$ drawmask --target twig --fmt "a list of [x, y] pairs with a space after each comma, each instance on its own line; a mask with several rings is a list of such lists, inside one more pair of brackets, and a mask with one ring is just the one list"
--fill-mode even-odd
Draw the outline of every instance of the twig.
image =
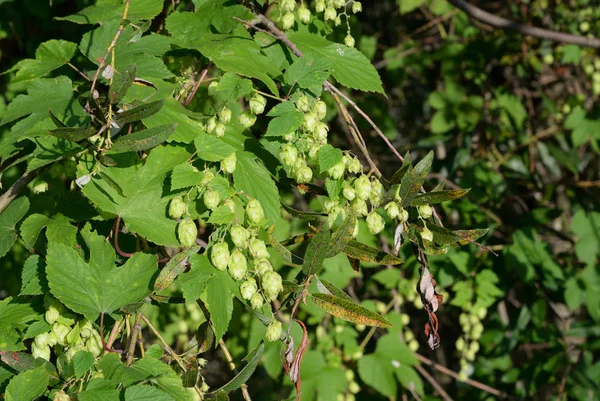
[[125, 323], [125, 318], [124, 318], [120, 321], [115, 323], [112, 330], [106, 343], [109, 348], [112, 348], [112, 346], [118, 334], [121, 330], [123, 326]]
[[[416, 358], [423, 363], [432, 367], [442, 373], [454, 378], [454, 379], [459, 380], [459, 374], [449, 369], [442, 365], [436, 363], [418, 353], [415, 353]], [[500, 398], [513, 398], [505, 393], [482, 383], [471, 379], [466, 379], [465, 383]]]
[[137, 314], [135, 320], [134, 326], [131, 333], [128, 346], [127, 353], [127, 366], [130, 366], [133, 362], [135, 351], [135, 347], [138, 340], [139, 335], [141, 331], [141, 319], [140, 314]]
[[430, 373], [420, 365], [416, 365], [415, 367], [418, 372], [429, 382], [445, 401], [453, 401], [453, 400], [447, 393], [440, 384], [436, 381], [434, 377], [429, 374]]
[[161, 343], [167, 352], [178, 364], [183, 371], [188, 371], [185, 365], [174, 351], [164, 339], [155, 327], [151, 323], [144, 314], [140, 313], [138, 315], [144, 322], [153, 333], [156, 337]]
[[123, 32], [125, 28], [125, 23], [127, 16], [129, 10], [130, 0], [126, 0], [124, 11], [121, 20], [119, 28], [116, 33], [113, 39], [109, 45], [105, 54], [100, 61], [96, 72], [93, 77], [90, 91], [90, 95], [93, 97], [94, 90], [100, 73], [102, 69], [106, 64], [106, 61], [109, 55], [115, 47], [119, 38]]
[[119, 214], [115, 222], [114, 237], [114, 244], [116, 249], [120, 256], [127, 257], [131, 257], [135, 254], [131, 253], [128, 253], [121, 250], [118, 243], [118, 234], [120, 229], [120, 225], [121, 217]]
[[69, 62], [67, 62], [67, 65], [77, 72], [80, 75], [85, 79], [88, 81], [91, 81], [89, 77], [79, 70], [79, 69]]
[[595, 48], [600, 48], [600, 40], [595, 38], [590, 38], [582, 36], [548, 30], [536, 27], [526, 26], [504, 18], [495, 15], [485, 11], [462, 0], [447, 0], [453, 5], [463, 11], [469, 16], [477, 20], [493, 27], [517, 32], [526, 35], [559, 42], [566, 43]]
[[19, 194], [36, 175], [36, 170], [24, 174], [3, 194], [0, 197], [0, 213], [2, 213]]
[[210, 62], [207, 66], [202, 72], [200, 77], [194, 86], [194, 87], [190, 94], [187, 98], [183, 103], [184, 106], [188, 106], [191, 102], [193, 99], [196, 93], [206, 76], [210, 67]]

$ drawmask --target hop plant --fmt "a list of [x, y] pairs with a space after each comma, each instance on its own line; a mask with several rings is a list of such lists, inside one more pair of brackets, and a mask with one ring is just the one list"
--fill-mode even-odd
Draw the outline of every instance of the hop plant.
[[360, 2], [354, 1], [352, 5], [352, 11], [355, 15], [356, 14], [362, 11], [362, 4]]
[[303, 4], [302, 4], [298, 10], [298, 16], [301, 22], [307, 25], [310, 21], [311, 14], [309, 9]]
[[56, 307], [52, 306], [51, 305], [45, 313], [45, 320], [50, 324], [54, 324], [60, 316], [60, 313]]
[[254, 259], [269, 258], [269, 253], [267, 250], [266, 245], [264, 241], [259, 239], [252, 239], [254, 240], [250, 241], [249, 250], [250, 253]]
[[259, 94], [256, 94], [250, 99], [249, 104], [250, 110], [251, 110], [253, 114], [258, 115], [263, 113], [266, 106], [266, 98]]
[[264, 304], [264, 300], [263, 296], [259, 293], [255, 292], [250, 299], [250, 304], [253, 309], [261, 309]]
[[255, 260], [255, 266], [254, 266], [256, 274], [260, 275], [258, 276], [263, 276], [266, 272], [271, 271], [273, 271], [273, 268], [270, 262], [266, 259], [258, 259], [260, 260]]
[[198, 233], [196, 225], [193, 220], [187, 218], [180, 222], [178, 226], [178, 235], [181, 245], [187, 248], [191, 247], [195, 244], [196, 238]]
[[246, 214], [250, 222], [254, 224], [258, 224], [264, 217], [264, 213], [263, 209], [258, 200], [253, 199], [248, 202], [246, 209]]
[[263, 289], [267, 298], [271, 300], [276, 299], [278, 295], [283, 289], [282, 280], [281, 276], [277, 273], [273, 271], [267, 271], [262, 275], [261, 282], [261, 286]]
[[208, 209], [213, 210], [219, 205], [220, 201], [220, 196], [218, 192], [214, 190], [210, 189], [204, 193], [203, 198], [204, 203]]
[[252, 299], [252, 297], [256, 294], [258, 289], [257, 284], [255, 279], [250, 277], [240, 284], [240, 292], [243, 299], [248, 300]]
[[426, 205], [421, 205], [423, 206], [419, 206], [418, 209], [419, 214], [422, 218], [427, 219], [431, 218], [433, 211], [431, 207], [432, 206]]
[[422, 239], [424, 240], [431, 241], [429, 242], [433, 241], [433, 235], [431, 231], [425, 226], [422, 231], [421, 234]]
[[176, 219], [181, 218], [186, 211], [187, 207], [181, 196], [176, 196], [178, 197], [173, 198], [170, 203], [169, 206], [169, 216], [174, 219]]
[[230, 230], [231, 239], [235, 246], [241, 249], [245, 249], [248, 245], [248, 241], [250, 237], [250, 232], [245, 228], [239, 225], [234, 225]]
[[349, 34], [344, 38], [344, 44], [349, 47], [353, 48], [355, 45], [355, 40], [353, 36]]
[[224, 270], [227, 268], [230, 256], [229, 248], [227, 243], [221, 241], [213, 246], [211, 250], [211, 263], [219, 270]]
[[366, 220], [369, 231], [373, 234], [378, 234], [384, 229], [385, 225], [383, 218], [375, 211], [371, 211], [367, 216]]
[[367, 176], [361, 175], [355, 180], [354, 185], [356, 192], [357, 197], [363, 200], [367, 200], [370, 197], [372, 188], [371, 182]]
[[231, 277], [235, 280], [240, 280], [244, 278], [246, 274], [247, 270], [247, 262], [246, 258], [242, 252], [238, 250], [234, 250], [231, 254], [229, 259], [228, 266], [228, 271]]
[[225, 106], [219, 113], [219, 119], [222, 123], [226, 124], [230, 122], [232, 115], [232, 111], [228, 108]]
[[388, 215], [391, 219], [393, 219], [397, 218], [400, 214], [400, 209], [397, 203], [392, 201], [385, 205], [384, 209], [385, 209]]
[[282, 27], [285, 31], [293, 27], [295, 21], [295, 17], [293, 13], [291, 12], [287, 12], [282, 18]]
[[225, 126], [222, 122], [218, 122], [220, 123], [217, 123], [214, 129], [214, 134], [218, 137], [223, 137], [225, 134], [226, 127]]
[[221, 161], [221, 169], [227, 173], [231, 174], [235, 171], [237, 162], [236, 153], [234, 152]]
[[242, 113], [238, 116], [238, 122], [246, 129], [252, 127], [255, 123], [257, 119], [257, 116], [252, 113], [253, 112], [247, 110]]
[[281, 336], [282, 330], [282, 325], [280, 321], [275, 320], [267, 326], [267, 330], [265, 336], [266, 340], [272, 342], [279, 340]]

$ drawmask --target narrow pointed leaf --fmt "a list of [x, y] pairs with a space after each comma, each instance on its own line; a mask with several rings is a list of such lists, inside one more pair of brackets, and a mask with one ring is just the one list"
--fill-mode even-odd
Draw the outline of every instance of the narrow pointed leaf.
[[63, 127], [48, 131], [49, 134], [55, 137], [71, 141], [76, 142], [80, 141], [89, 137], [95, 132], [95, 128], [91, 127], [84, 126], [84, 127], [77, 128]]
[[175, 130], [175, 125], [171, 125], [167, 124], [139, 131], [129, 135], [121, 137], [114, 142], [109, 153], [119, 153], [140, 151], [144, 151], [153, 148], [166, 141]]
[[400, 169], [395, 172], [389, 182], [393, 185], [395, 184], [399, 184], [406, 173], [412, 169], [412, 162], [411, 157], [409, 152], [407, 152], [404, 157], [404, 161]]
[[387, 320], [375, 313], [353, 302], [332, 295], [322, 294], [311, 294], [311, 298], [317, 306], [334, 316], [347, 321], [368, 326], [374, 326], [386, 328], [392, 326]]
[[307, 247], [302, 268], [303, 273], [309, 276], [318, 272], [322, 265], [329, 251], [330, 233], [327, 223], [324, 223], [319, 231], [310, 241]]
[[486, 234], [490, 230], [487, 228], [483, 229], [461, 230], [452, 231], [453, 233], [461, 238], [461, 239], [456, 246], [463, 245], [474, 242], [475, 241]]
[[197, 253], [201, 248], [194, 246], [178, 254], [171, 258], [164, 268], [160, 272], [154, 284], [155, 291], [160, 291], [166, 288], [181, 274], [186, 270], [187, 266], [186, 262], [188, 257]]
[[268, 234], [269, 242], [273, 249], [277, 251], [283, 258], [288, 264], [295, 266], [301, 266], [304, 260], [298, 256], [294, 254], [286, 248], [274, 237], [273, 232], [275, 225], [273, 225], [268, 229]]
[[347, 243], [353, 239], [352, 235], [354, 231], [356, 224], [357, 219], [355, 213], [351, 212], [350, 213], [339, 227], [332, 233], [330, 244], [330, 248], [328, 252], [327, 257], [331, 257], [335, 256], [342, 251]]
[[122, 100], [128, 90], [134, 82], [137, 70], [137, 64], [132, 64], [128, 66], [122, 71], [118, 72], [117, 71], [114, 75], [112, 83], [110, 87], [108, 96], [111, 103], [115, 104]]
[[350, 258], [357, 259], [362, 261], [389, 265], [396, 265], [404, 263], [403, 260], [395, 256], [380, 250], [361, 243], [356, 241], [350, 241], [344, 246], [344, 251], [348, 256]]
[[153, 102], [147, 103], [125, 111], [121, 113], [116, 114], [114, 120], [122, 126], [124, 124], [135, 121], [139, 121], [143, 119], [151, 116], [158, 112], [162, 108], [164, 101], [162, 100], [158, 100]]
[[411, 206], [420, 206], [430, 204], [436, 204], [451, 200], [457, 199], [467, 194], [471, 189], [461, 189], [459, 190], [446, 190], [431, 192], [426, 193], [417, 195], [412, 201]]
[[247, 381], [254, 372], [255, 371], [264, 350], [264, 343], [261, 343], [258, 348], [252, 351], [246, 358], [248, 361], [247, 365], [231, 380], [226, 384], [219, 389], [214, 392], [216, 393], [223, 391], [227, 393], [232, 391], [238, 388]]
[[433, 156], [433, 152], [429, 152], [429, 154], [424, 158], [411, 170], [407, 171], [405, 175], [402, 177], [399, 191], [399, 195], [402, 200], [402, 207], [408, 206], [417, 194], [423, 183], [431, 167]]
[[317, 287], [320, 293], [328, 295], [332, 295], [346, 300], [352, 302], [356, 302], [350, 296], [327, 280], [317, 278]]

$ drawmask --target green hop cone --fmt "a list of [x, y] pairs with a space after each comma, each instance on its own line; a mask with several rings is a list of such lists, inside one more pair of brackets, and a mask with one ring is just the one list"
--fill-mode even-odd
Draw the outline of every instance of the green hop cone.
[[214, 173], [209, 170], [205, 170], [203, 174], [203, 176], [200, 183], [201, 186], [205, 187], [214, 179], [215, 175]]
[[228, 108], [225, 106], [218, 114], [220, 122], [227, 124], [228, 123], [231, 121], [232, 113], [232, 111]]
[[209, 84], [208, 89], [208, 95], [210, 96], [214, 96], [217, 90], [219, 85], [218, 81], [213, 81]]
[[195, 222], [187, 217], [186, 219], [181, 221], [178, 226], [178, 234], [179, 240], [182, 246], [188, 248], [193, 246], [196, 242], [196, 238], [198, 234], [197, 228]]
[[385, 225], [383, 218], [375, 211], [371, 211], [367, 216], [366, 220], [369, 231], [373, 234], [378, 234], [384, 229]]
[[356, 192], [352, 186], [348, 184], [347, 183], [344, 187], [343, 192], [343, 196], [349, 201], [351, 201], [355, 199], [356, 197]]
[[59, 317], [60, 317], [60, 313], [56, 307], [52, 306], [51, 305], [45, 313], [45, 320], [50, 324], [54, 324]]
[[331, 20], [335, 20], [337, 16], [337, 12], [336, 12], [335, 8], [331, 7], [327, 7], [325, 10], [324, 15], [324, 20], [326, 21]]
[[401, 221], [403, 222], [407, 222], [409, 217], [408, 212], [406, 209], [401, 209], [400, 216], [399, 216]]
[[55, 323], [53, 324], [53, 328], [52, 330], [56, 336], [57, 340], [57, 344], [62, 345], [66, 345], [66, 337], [69, 332], [70, 332], [70, 328], [69, 327], [59, 323]]
[[243, 299], [248, 300], [249, 300], [257, 293], [258, 289], [256, 281], [254, 278], [249, 278], [240, 284], [240, 292]]
[[353, 36], [349, 34], [344, 38], [344, 44], [349, 47], [353, 48], [355, 45], [355, 40]]
[[48, 335], [47, 339], [46, 344], [52, 347], [53, 346], [57, 344], [58, 340], [58, 339], [56, 335], [52, 330]]
[[422, 218], [427, 219], [431, 218], [433, 211], [431, 207], [432, 206], [426, 205], [421, 205], [423, 206], [419, 206], [418, 209], [419, 214]]
[[32, 190], [34, 194], [39, 194], [47, 191], [49, 187], [49, 183], [44, 180], [38, 177], [33, 183], [32, 186]]
[[295, 17], [293, 13], [291, 12], [287, 12], [282, 18], [282, 27], [285, 31], [293, 27], [295, 21]]
[[35, 344], [40, 347], [44, 346], [48, 344], [48, 341], [49, 333], [43, 333], [38, 335], [34, 338], [34, 340]]
[[259, 239], [252, 239], [254, 240], [250, 241], [249, 247], [249, 251], [253, 258], [256, 259], [269, 258], [270, 256], [269, 252], [267, 250], [266, 245], [264, 241]]
[[261, 309], [264, 304], [264, 300], [263, 296], [259, 293], [257, 292], [256, 291], [250, 299], [250, 304], [253, 309]]
[[315, 11], [320, 13], [324, 11], [326, 6], [325, 4], [325, 0], [317, 0], [315, 3]]
[[372, 187], [371, 182], [366, 175], [362, 175], [355, 179], [354, 186], [356, 193], [357, 197], [363, 200], [366, 200], [370, 198]]
[[362, 4], [360, 2], [354, 1], [352, 5], [352, 11], [354, 14], [358, 13], [362, 11]]
[[344, 174], [345, 170], [345, 166], [343, 162], [340, 162], [335, 165], [329, 169], [328, 168], [327, 173], [332, 179], [336, 180], [342, 178]]
[[317, 116], [318, 120], [322, 120], [326, 115], [327, 111], [327, 107], [325, 102], [321, 100], [319, 100], [314, 103], [312, 110], [314, 114]]
[[327, 124], [320, 122], [316, 125], [313, 135], [315, 139], [318, 143], [324, 144], [327, 143], [327, 137], [329, 128], [328, 128]]
[[328, 225], [333, 229], [337, 227], [334, 227], [334, 226], [339, 215], [340, 216], [341, 215], [342, 222], [346, 218], [346, 214], [345, 209], [339, 206], [335, 206], [329, 213], [328, 218]]
[[86, 319], [83, 320], [79, 322], [80, 330], [80, 334], [82, 338], [86, 339], [92, 336], [94, 331], [94, 329], [92, 323]]
[[250, 232], [245, 228], [239, 225], [234, 225], [230, 230], [231, 239], [235, 246], [239, 248], [244, 249], [248, 246], [248, 241], [250, 237]]
[[169, 208], [169, 216], [174, 219], [177, 219], [182, 217], [186, 211], [187, 207], [181, 196], [177, 196], [170, 201]]
[[378, 207], [381, 202], [382, 199], [384, 194], [384, 190], [383, 186], [379, 180], [377, 179], [373, 179], [371, 185], [371, 192], [369, 198], [369, 199], [371, 203], [374, 207]]
[[246, 274], [247, 270], [247, 262], [246, 258], [240, 250], [234, 250], [231, 254], [228, 265], [228, 271], [231, 277], [235, 280], [240, 280], [244, 278]]
[[433, 235], [431, 231], [425, 226], [422, 231], [421, 234], [422, 239], [424, 240], [431, 241], [429, 242], [433, 241]]
[[262, 277], [265, 273], [269, 271], [273, 271], [273, 268], [270, 262], [266, 259], [259, 259], [261, 260], [256, 260], [254, 263], [254, 267], [256, 274], [257, 274]]
[[358, 159], [359, 158], [353, 157], [347, 162], [347, 171], [351, 173], [357, 174], [362, 172], [362, 165]]
[[310, 112], [304, 115], [303, 123], [302, 125], [305, 130], [312, 133], [316, 128], [318, 121], [317, 117], [314, 113]]
[[221, 241], [212, 246], [211, 251], [211, 262], [216, 269], [223, 271], [227, 268], [229, 262], [230, 256], [230, 252], [227, 243]]
[[256, 94], [250, 99], [249, 104], [250, 110], [251, 110], [253, 114], [258, 115], [263, 113], [265, 109], [267, 101], [266, 100], [263, 96], [259, 94]]
[[303, 5], [301, 5], [301, 6], [298, 10], [298, 16], [301, 22], [305, 24], [308, 24], [310, 21], [311, 14], [309, 9]]
[[392, 201], [385, 205], [384, 209], [385, 209], [388, 215], [391, 219], [394, 219], [400, 215], [400, 209], [397, 203]]
[[224, 200], [223, 204], [229, 208], [232, 213], [236, 213], [236, 205], [234, 201], [230, 198], [228, 198]]
[[313, 176], [313, 172], [311, 168], [307, 166], [303, 166], [296, 171], [296, 181], [299, 183], [308, 183], [312, 181]]
[[71, 400], [70, 396], [63, 391], [62, 390], [57, 392], [53, 395], [52, 401], [71, 401]]
[[264, 291], [266, 296], [269, 300], [273, 300], [277, 298], [278, 294], [283, 290], [282, 280], [281, 276], [277, 273], [273, 271], [267, 271], [262, 275], [261, 282], [261, 286]]
[[46, 360], [47, 361], [51, 360], [50, 359], [50, 348], [48, 345], [44, 345], [40, 346], [38, 345], [34, 342], [31, 347], [32, 352], [32, 356], [37, 359], [37, 358], [41, 358]]
[[297, 160], [298, 151], [296, 147], [290, 144], [284, 144], [281, 148], [279, 153], [279, 157], [283, 164], [287, 166], [294, 166]]
[[296, 100], [296, 106], [298, 110], [304, 113], [306, 113], [310, 111], [310, 102], [307, 96], [303, 95]]
[[254, 224], [258, 224], [264, 217], [264, 213], [263, 209], [258, 200], [253, 199], [248, 202], [246, 209], [246, 214], [250, 222]]
[[211, 133], [212, 133], [215, 128], [217, 124], [217, 121], [215, 117], [211, 117], [208, 121], [206, 125], [206, 132], [210, 134]]
[[204, 193], [203, 198], [204, 203], [208, 209], [213, 210], [219, 205], [220, 201], [220, 196], [218, 192], [214, 190], [210, 189]]
[[221, 161], [221, 169], [225, 172], [231, 174], [235, 171], [237, 161], [236, 154], [235, 152], [230, 155]]
[[225, 134], [226, 127], [225, 126], [223, 123], [219, 122], [220, 123], [217, 123], [214, 129], [214, 134], [218, 137], [223, 137]]
[[295, 9], [296, 3], [295, 5], [295, 0], [280, 0], [279, 5], [283, 11], [291, 12]]
[[268, 341], [273, 342], [279, 340], [281, 336], [282, 330], [282, 323], [278, 321], [275, 320], [267, 326], [265, 337]]
[[238, 116], [238, 122], [246, 129], [252, 127], [255, 123], [257, 119], [256, 115], [254, 115], [251, 111], [247, 110], [242, 113]]
[[359, 216], [366, 216], [368, 213], [368, 208], [365, 200], [359, 198], [355, 198], [351, 203], [351, 208], [356, 215]]

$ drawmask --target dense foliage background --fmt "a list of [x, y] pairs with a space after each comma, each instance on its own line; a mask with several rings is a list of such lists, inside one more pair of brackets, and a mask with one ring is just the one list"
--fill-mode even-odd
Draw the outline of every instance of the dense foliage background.
[[[399, 253], [406, 263], [394, 266], [363, 262], [357, 275], [344, 254], [326, 260], [320, 277], [345, 291], [365, 307], [379, 313], [394, 326], [374, 330], [327, 315], [310, 301], [297, 313], [308, 329], [310, 344], [302, 360], [302, 400], [470, 399], [600, 400], [600, 269], [597, 262], [600, 255], [600, 116], [596, 101], [600, 92], [600, 60], [597, 49], [498, 30], [471, 18], [445, 0], [363, 1], [361, 13], [349, 13], [349, 25], [323, 21], [323, 15], [306, 2], [317, 21], [314, 28], [333, 42], [343, 43], [349, 32], [381, 77], [384, 94], [347, 89], [345, 93], [369, 115], [401, 155], [409, 153], [415, 163], [434, 150], [432, 169], [424, 185], [425, 190], [471, 188], [466, 197], [434, 206], [448, 229], [490, 228], [478, 242], [427, 257], [444, 302], [437, 313], [442, 346], [430, 351], [423, 328], [428, 320], [418, 293], [419, 263], [408, 240]], [[0, 0], [0, 120], [1, 194], [28, 169], [27, 153], [45, 156], [44, 141], [13, 143], [26, 114], [42, 115], [53, 129], [47, 110], [53, 110], [68, 125], [83, 120], [84, 113], [69, 112], [71, 94], [41, 77], [72, 80], [76, 98], [89, 95], [76, 89], [85, 83], [80, 73], [92, 77], [119, 24], [121, 10], [113, 20], [108, 0], [87, 24], [86, 17], [64, 18], [94, 4], [93, 0]], [[103, 245], [85, 222], [107, 238], [116, 217], [94, 208], [100, 195], [89, 192], [85, 197], [74, 183], [91, 160], [69, 158], [81, 148], [60, 149], [66, 157], [52, 164], [42, 163], [24, 192], [31, 206], [0, 214], [0, 314], [0, 351], [31, 352], [35, 330], [43, 331], [43, 314], [48, 308], [47, 285], [33, 276], [48, 241]], [[204, 82], [186, 105], [189, 119], [215, 115], [222, 99], [210, 98], [208, 85], [228, 70], [208, 62], [209, 56], [163, 38], [186, 31], [185, 23], [168, 17], [201, 8], [207, 21], [232, 8], [234, 1], [167, 1], [131, 0], [143, 17], [137, 22], [146, 37], [157, 36], [123, 56], [122, 68], [136, 61], [153, 72], [142, 77], [156, 87], [160, 97], [186, 98], [190, 76], [206, 70]], [[197, 304], [147, 304], [145, 314], [165, 344], [144, 324], [143, 345], [169, 344], [185, 366], [195, 365], [213, 391], [233, 377], [223, 352], [227, 349], [237, 366], [262, 340], [266, 327], [237, 300], [223, 338], [226, 348], [210, 348], [195, 359], [196, 352], [184, 354], [206, 316]], [[519, 23], [582, 36], [597, 36], [600, 31], [600, 9], [593, 0], [524, 0], [508, 2], [475, 2], [471, 4]], [[250, 398], [260, 400], [296, 398], [293, 384], [281, 369], [279, 342], [265, 343], [260, 364], [246, 384]], [[388, 180], [402, 165], [401, 161], [363, 118], [350, 108], [374, 163]], [[352, 152], [366, 162], [332, 96], [324, 91], [322, 97], [328, 107], [329, 144]], [[73, 379], [50, 376], [42, 389], [70, 389], [72, 396], [98, 372], [82, 361]], [[387, 218], [385, 231], [375, 237], [363, 224], [357, 240], [390, 253], [394, 247], [394, 228]], [[324, 207], [317, 199], [279, 186], [282, 198], [297, 209], [318, 212]], [[287, 214], [276, 223], [275, 236], [281, 240], [307, 231], [305, 221]], [[4, 393], [12, 377], [42, 365], [19, 366], [4, 352], [0, 368], [0, 393]], [[245, 0], [245, 6], [278, 22], [281, 5], [264, 5]], [[164, 376], [176, 381], [182, 372], [164, 351], [177, 373], [160, 371], [162, 379], [145, 377], [139, 380], [168, 388]], [[143, 124], [149, 128], [173, 122], [175, 113], [183, 113], [175, 101], [165, 115]], [[284, 278], [293, 279], [298, 271], [273, 254], [272, 265]], [[133, 235], [123, 233], [120, 242], [124, 252], [135, 252], [140, 246]], [[270, 120], [260, 118], [251, 130], [253, 136], [262, 140]], [[52, 38], [72, 42], [73, 46], [55, 42], [47, 59], [38, 47]], [[29, 235], [23, 235], [22, 221], [32, 214], [47, 216], [48, 221], [30, 221]], [[140, 385], [124, 399], [159, 396]], [[8, 106], [26, 92], [32, 100], [16, 111]], [[177, 281], [163, 295], [178, 296], [187, 283]], [[51, 58], [64, 50], [77, 70]], [[227, 103], [236, 116], [247, 106], [235, 101]], [[292, 331], [298, 347], [303, 330], [294, 323]], [[249, 396], [238, 389], [230, 393], [231, 400]], [[95, 48], [92, 32], [100, 36], [103, 47]], [[117, 315], [104, 322], [106, 336]], [[22, 319], [27, 306], [37, 318]], [[139, 96], [154, 91], [139, 84]], [[208, 241], [208, 233], [201, 225], [199, 238]], [[272, 47], [272, 61], [284, 49]], [[23, 347], [8, 343], [16, 334]], [[146, 352], [161, 357], [160, 346]], [[262, 93], [271, 89], [254, 79]], [[118, 163], [133, 163], [124, 156], [118, 156]], [[126, 336], [114, 346], [125, 349]], [[130, 320], [127, 333], [140, 321]], [[134, 29], [123, 34], [133, 41]], [[233, 19], [222, 24], [242, 25]], [[38, 232], [46, 227], [46, 240]], [[267, 109], [277, 104], [269, 98]]]

